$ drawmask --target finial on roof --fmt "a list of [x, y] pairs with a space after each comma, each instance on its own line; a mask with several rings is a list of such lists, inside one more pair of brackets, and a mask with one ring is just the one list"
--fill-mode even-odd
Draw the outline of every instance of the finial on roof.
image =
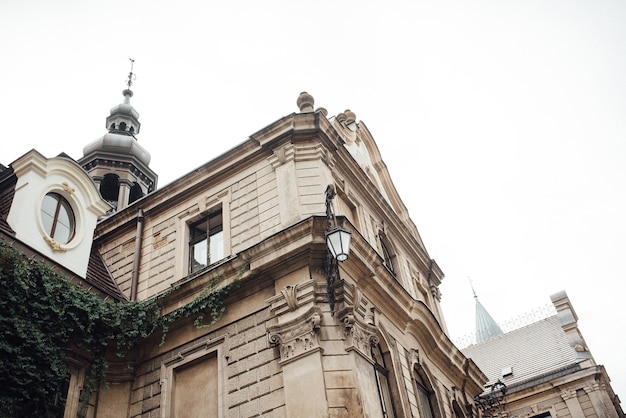
[[314, 100], [313, 96], [306, 92], [302, 92], [298, 97], [297, 101], [297, 105], [302, 113], [306, 113], [315, 111], [314, 110]]
[[321, 114], [325, 117], [327, 117], [328, 113], [327, 109], [323, 107], [318, 107], [315, 111], [316, 113], [320, 113]]
[[348, 109], [347, 109], [342, 113], [344, 113], [346, 117], [345, 122], [348, 125], [356, 121], [356, 117], [355, 113]]
[[128, 75], [126, 83], [128, 88], [123, 91], [123, 94], [125, 98], [124, 101], [125, 104], [130, 104], [130, 99], [133, 95], [133, 93], [130, 89], [130, 88], [136, 78], [135, 72], [134, 74], [133, 69], [135, 60], [132, 58], [130, 58], [131, 66], [130, 71]]

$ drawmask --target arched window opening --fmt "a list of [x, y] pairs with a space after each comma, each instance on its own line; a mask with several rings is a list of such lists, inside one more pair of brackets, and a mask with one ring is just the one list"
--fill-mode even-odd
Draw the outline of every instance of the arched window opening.
[[59, 194], [55, 193], [48, 193], [44, 198], [42, 202], [41, 213], [41, 218], [45, 232], [53, 239], [62, 244], [66, 244], [74, 237], [75, 231], [75, 217], [69, 202]]
[[110, 127], [110, 131], [116, 130], [115, 129], [115, 123], [112, 123]]
[[126, 131], [127, 125], [125, 122], [121, 122], [119, 125], [119, 129], [122, 131]]
[[135, 131], [133, 126], [132, 125], [129, 129], [129, 133], [134, 134]]
[[435, 407], [436, 403], [436, 399], [432, 388], [424, 376], [417, 370], [415, 370], [414, 377], [419, 409], [423, 418], [437, 418], [440, 416], [435, 412], [437, 411]]
[[389, 418], [395, 417], [395, 413], [392, 398], [392, 393], [390, 385], [390, 376], [380, 344], [372, 345], [371, 351], [372, 357], [374, 360], [374, 369], [380, 402], [384, 418]]
[[129, 204], [131, 204], [144, 196], [144, 194], [142, 190], [140, 185], [136, 182], [134, 182], [130, 189], [129, 198]]
[[119, 178], [116, 174], [108, 173], [110, 174], [105, 174], [100, 184], [100, 193], [102, 198], [110, 202], [117, 202], [119, 197], [119, 189], [120, 185]]
[[456, 400], [453, 400], [452, 403], [452, 407], [454, 412], [455, 418], [466, 418], [466, 415], [459, 404]]

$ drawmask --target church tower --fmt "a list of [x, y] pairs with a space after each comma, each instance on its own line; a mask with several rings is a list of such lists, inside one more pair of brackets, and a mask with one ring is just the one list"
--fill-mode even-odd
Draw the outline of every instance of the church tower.
[[131, 59], [131, 70], [128, 76], [127, 87], [122, 93], [124, 97], [123, 102], [110, 110], [110, 114], [106, 119], [106, 126], [108, 133], [83, 148], [83, 157], [77, 161], [83, 167], [98, 186], [101, 196], [117, 210], [121, 210], [140, 198], [156, 189], [158, 176], [149, 167], [151, 156], [138, 142], [136, 137], [140, 130], [139, 114], [129, 102], [134, 93], [130, 90], [134, 77], [132, 65], [135, 61]]

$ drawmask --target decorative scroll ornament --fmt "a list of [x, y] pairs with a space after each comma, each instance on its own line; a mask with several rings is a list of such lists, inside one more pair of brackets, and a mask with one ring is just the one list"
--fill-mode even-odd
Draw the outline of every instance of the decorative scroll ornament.
[[314, 307], [301, 316], [283, 324], [277, 325], [270, 327], [268, 337], [270, 344], [279, 347], [281, 359], [280, 364], [282, 365], [314, 352], [322, 350], [319, 344], [319, 332], [321, 321], [321, 314], [319, 308]]

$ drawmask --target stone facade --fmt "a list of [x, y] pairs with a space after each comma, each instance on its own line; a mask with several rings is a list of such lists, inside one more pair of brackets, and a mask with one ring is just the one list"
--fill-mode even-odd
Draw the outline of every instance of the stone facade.
[[[117, 199], [115, 209], [99, 221], [93, 234], [91, 264], [98, 260], [118, 291], [116, 298], [141, 301], [159, 296], [164, 316], [190, 303], [209, 290], [236, 282], [239, 287], [224, 300], [227, 309], [220, 318], [207, 318], [207, 325], [194, 326], [194, 317], [177, 319], [164, 335], [156, 333], [145, 339], [123, 359], [110, 355], [106, 382], [91, 400], [87, 416], [101, 418], [200, 417], [466, 417], [476, 413], [471, 400], [481, 392], [486, 376], [450, 341], [440, 307], [442, 271], [428, 253], [395, 188], [368, 128], [350, 110], [331, 118], [323, 111], [313, 111], [313, 98], [304, 93], [299, 97], [300, 112], [288, 115], [255, 133], [245, 142], [168, 185], [137, 200]], [[332, 204], [338, 225], [353, 234], [349, 258], [341, 264], [329, 258], [324, 236], [329, 228], [325, 192], [329, 184], [337, 192]], [[71, 377], [66, 416], [75, 416], [79, 396], [89, 365], [89, 356], [79, 352], [71, 362]], [[148, 161], [132, 141], [133, 136], [115, 126], [109, 134], [87, 148], [102, 151], [114, 135], [121, 135], [135, 157]], [[92, 196], [102, 186], [90, 184]], [[96, 182], [110, 174], [100, 170]]]

